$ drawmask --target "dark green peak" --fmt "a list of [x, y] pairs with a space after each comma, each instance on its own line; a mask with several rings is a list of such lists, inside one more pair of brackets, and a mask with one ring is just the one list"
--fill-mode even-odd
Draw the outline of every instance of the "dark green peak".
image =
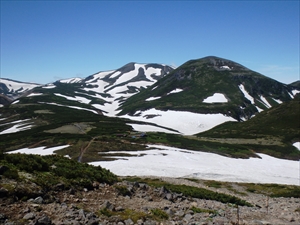
[[211, 68], [213, 68], [218, 71], [234, 71], [232, 72], [239, 71], [249, 71], [249, 69], [240, 64], [230, 60], [214, 56], [208, 56], [206, 57], [194, 60], [191, 60], [186, 63], [188, 65], [199, 66], [203, 67], [204, 66]]

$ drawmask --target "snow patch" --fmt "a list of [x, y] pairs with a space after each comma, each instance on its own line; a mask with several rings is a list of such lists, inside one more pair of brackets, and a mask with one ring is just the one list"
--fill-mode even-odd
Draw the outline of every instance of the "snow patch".
[[17, 100], [11, 103], [12, 104], [16, 104], [20, 102], [21, 101]]
[[71, 145], [61, 145], [63, 146], [59, 146], [48, 148], [46, 146], [42, 147], [30, 148], [24, 148], [8, 152], [5, 153], [12, 154], [16, 153], [31, 154], [44, 155], [48, 155], [55, 154], [54, 152], [61, 149], [69, 147]]
[[64, 79], [58, 81], [61, 83], [77, 83], [82, 81], [82, 78], [68, 78], [70, 79]]
[[225, 65], [220, 67], [222, 69], [231, 70], [231, 68], [229, 66]]
[[56, 96], [63, 97], [69, 100], [81, 102], [79, 103], [82, 103], [88, 104], [92, 101], [88, 99], [83, 97], [77, 96], [73, 97], [64, 95], [58, 93], [54, 93]]
[[174, 93], [178, 93], [182, 91], [183, 91], [183, 89], [177, 88], [174, 90], [173, 90], [166, 95], [168, 95]]
[[[90, 164], [103, 167], [120, 176], [156, 176], [179, 177], [187, 177], [203, 179], [209, 179], [222, 181], [237, 182], [266, 183], [272, 183], [298, 185], [299, 181], [299, 162], [275, 158], [264, 154], [258, 154], [260, 158], [238, 159], [226, 157], [211, 153], [200, 152], [158, 145], [148, 145], [154, 149], [143, 151], [134, 151], [130, 157], [122, 157], [123, 160], [92, 162]], [[117, 153], [123, 153], [122, 151]]]
[[32, 93], [28, 95], [27, 96], [27, 97], [38, 96], [43, 95], [43, 93]]
[[300, 142], [296, 142], [292, 145], [295, 147], [300, 151]]
[[150, 97], [145, 100], [146, 101], [153, 101], [154, 100], [162, 98], [160, 97]]
[[42, 88], [47, 89], [52, 89], [56, 87], [54, 84], [49, 84], [47, 85], [42, 87]]
[[294, 96], [299, 93], [300, 93], [300, 91], [298, 90], [292, 90], [292, 92], [293, 96]]
[[255, 106], [258, 111], [259, 112], [265, 111], [257, 106]]
[[204, 103], [223, 103], [228, 102], [228, 101], [224, 94], [220, 93], [216, 93], [212, 96], [210, 96], [203, 100]]
[[271, 98], [279, 104], [282, 104], [283, 102], [279, 99]]
[[139, 121], [142, 121], [156, 124], [163, 127], [167, 127], [178, 131], [183, 134], [187, 135], [191, 135], [208, 130], [215, 126], [228, 121], [237, 121], [230, 117], [225, 116], [222, 114], [199, 114], [190, 112], [180, 111], [171, 111], [173, 110], [164, 111], [153, 109], [141, 112], [139, 116], [132, 116], [126, 115], [121, 117]]
[[265, 106], [268, 108], [271, 108], [272, 107], [264, 96], [260, 96], [260, 98]]
[[13, 126], [7, 129], [0, 132], [0, 135], [5, 134], [14, 133], [30, 129], [33, 125], [30, 124], [32, 123], [27, 121], [30, 119], [26, 119], [24, 120], [19, 120], [9, 123], [1, 124], [1, 126], [9, 124], [14, 124]]
[[6, 86], [9, 90], [9, 92], [16, 92], [21, 93], [32, 89], [36, 87], [40, 86], [42, 85], [30, 83], [24, 83], [11, 80], [5, 79], [1, 79], [0, 77], [0, 83], [2, 83], [6, 85]]
[[146, 132], [160, 132], [169, 133], [178, 134], [178, 132], [173, 131], [169, 130], [159, 127], [151, 125], [137, 124], [126, 124], [131, 126], [132, 126], [132, 127], [135, 131]]
[[246, 98], [250, 101], [251, 101], [251, 102], [254, 106], [255, 102], [254, 99], [245, 89], [244, 85], [242, 84], [240, 84], [239, 87], [240, 91], [241, 90], [245, 97]]

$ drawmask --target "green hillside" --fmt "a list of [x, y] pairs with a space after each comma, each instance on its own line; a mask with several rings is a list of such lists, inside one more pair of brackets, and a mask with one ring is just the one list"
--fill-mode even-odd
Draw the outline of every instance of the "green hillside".
[[[232, 117], [240, 121], [243, 118], [249, 118], [258, 112], [256, 106], [262, 109], [267, 109], [259, 97], [264, 96], [272, 106], [278, 104], [274, 99], [285, 101], [291, 99], [289, 92], [293, 88], [288, 86], [250, 70], [243, 66], [232, 61], [215, 57], [206, 57], [201, 59], [188, 61], [157, 82], [152, 86], [131, 97], [122, 105], [120, 115], [129, 114], [133, 115], [136, 111], [154, 108], [164, 110], [169, 110], [188, 111], [198, 113], [221, 113]], [[206, 103], [202, 101], [213, 94], [220, 93], [227, 97], [228, 103]], [[238, 86], [242, 84], [248, 92], [256, 101], [254, 106], [244, 95]], [[177, 88], [183, 90], [183, 92], [168, 94]], [[162, 97], [152, 101], [144, 101], [150, 97]]]
[[227, 139], [244, 140], [244, 143], [251, 139], [257, 141], [250, 144], [246, 144], [256, 152], [262, 152], [279, 157], [285, 155], [295, 159], [299, 158], [299, 152], [296, 148], [292, 146], [292, 143], [300, 141], [300, 95], [298, 94], [294, 99], [271, 108], [259, 114], [247, 121], [241, 123], [235, 122], [228, 122], [220, 125], [208, 131], [195, 135], [198, 137], [216, 139], [221, 142]]

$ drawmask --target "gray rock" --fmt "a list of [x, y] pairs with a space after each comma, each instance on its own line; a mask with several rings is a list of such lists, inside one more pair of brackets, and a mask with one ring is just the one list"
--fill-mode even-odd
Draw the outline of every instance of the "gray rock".
[[125, 225], [133, 225], [134, 223], [130, 218], [124, 221]]
[[150, 220], [145, 221], [143, 224], [146, 225], [156, 225], [156, 221]]
[[37, 225], [51, 225], [51, 219], [47, 216], [46, 215], [42, 217], [38, 219], [38, 220], [36, 224]]
[[78, 216], [81, 220], [84, 219], [85, 219], [85, 214], [83, 209], [80, 209], [78, 212]]
[[185, 214], [186, 213], [182, 210], [178, 210], [175, 214], [176, 216], [183, 217]]
[[36, 198], [32, 201], [37, 204], [42, 204], [43, 202], [43, 198], [40, 196]]
[[189, 223], [190, 221], [193, 217], [191, 214], [186, 214], [183, 219], [185, 222]]
[[35, 214], [33, 213], [28, 213], [24, 215], [23, 219], [30, 220], [34, 219], [35, 218]]
[[101, 206], [101, 208], [106, 208], [110, 210], [113, 210], [114, 208], [113, 203], [112, 205], [109, 201], [105, 201]]
[[120, 212], [120, 211], [124, 211], [124, 208], [121, 206], [119, 206], [115, 208], [115, 211]]
[[7, 171], [9, 170], [9, 167], [2, 165], [0, 165], [0, 175], [2, 175]]
[[173, 195], [171, 193], [167, 193], [165, 196], [166, 199], [170, 201], [173, 201]]

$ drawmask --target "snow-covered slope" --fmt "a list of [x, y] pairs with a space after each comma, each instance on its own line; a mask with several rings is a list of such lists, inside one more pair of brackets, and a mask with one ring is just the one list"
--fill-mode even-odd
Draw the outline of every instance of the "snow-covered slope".
[[8, 79], [2, 78], [0, 78], [0, 93], [3, 94], [10, 95], [16, 94], [20, 94], [30, 90], [36, 87], [41, 86], [40, 84], [31, 83], [25, 82], [16, 81]]
[[28, 91], [29, 91], [36, 87], [41, 86], [38, 84], [25, 82], [15, 81], [10, 79], [0, 78], [0, 106], [6, 105], [8, 104], [15, 99], [21, 96]]

